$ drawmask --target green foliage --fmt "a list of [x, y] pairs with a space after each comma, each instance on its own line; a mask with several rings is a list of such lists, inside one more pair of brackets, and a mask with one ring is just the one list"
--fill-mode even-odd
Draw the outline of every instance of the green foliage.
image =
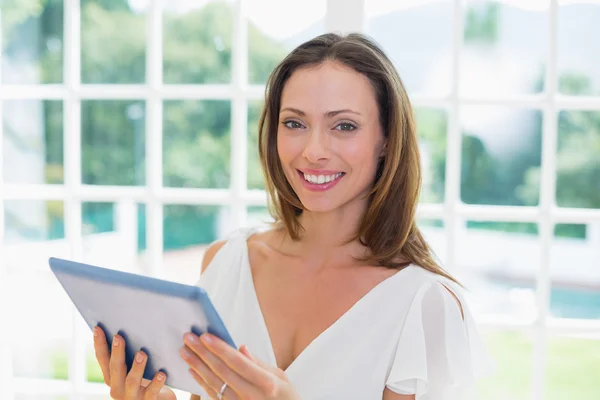
[[196, 83], [230, 83], [231, 77], [232, 32], [233, 15], [230, 7], [223, 2], [211, 2], [199, 10], [192, 10], [183, 14], [165, 15], [163, 57], [164, 83]]
[[500, 8], [500, 4], [496, 2], [487, 2], [482, 4], [476, 4], [472, 5], [468, 8], [465, 22], [464, 35], [465, 42], [475, 42], [487, 44], [492, 44], [496, 42], [498, 35]]

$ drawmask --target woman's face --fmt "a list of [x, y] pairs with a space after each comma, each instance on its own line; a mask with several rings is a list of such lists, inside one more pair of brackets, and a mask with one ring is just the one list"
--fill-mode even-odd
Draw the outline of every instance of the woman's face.
[[365, 76], [338, 62], [326, 62], [315, 67], [307, 67], [296, 70], [285, 84], [282, 95], [277, 136], [278, 154], [287, 179], [305, 208], [310, 211], [323, 212], [335, 210], [364, 196], [372, 187], [384, 144], [384, 137], [379, 120], [379, 112], [372, 85]]

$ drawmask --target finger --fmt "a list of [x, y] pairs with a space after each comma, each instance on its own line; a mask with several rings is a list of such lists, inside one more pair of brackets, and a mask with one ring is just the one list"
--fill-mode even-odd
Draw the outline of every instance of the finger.
[[158, 372], [154, 378], [148, 386], [144, 390], [143, 400], [157, 400], [160, 392], [163, 387], [166, 380], [166, 376], [164, 372]]
[[[188, 370], [192, 376], [203, 388], [212, 399], [217, 399], [218, 397], [217, 393], [205, 382], [201, 376], [196, 373], [193, 369]], [[227, 400], [239, 400], [240, 398], [234, 390], [229, 387], [227, 387], [223, 393], [222, 399]], [[219, 390], [220, 392], [220, 387]]]
[[[271, 372], [252, 361], [235, 349], [234, 349], [225, 342], [210, 334], [204, 334], [199, 342], [208, 350], [208, 354], [201, 356], [207, 365], [220, 377], [229, 383], [229, 379], [234, 379], [239, 377], [240, 381], [231, 381], [232, 387], [245, 387], [244, 382], [251, 382], [253, 387], [257, 387], [261, 393], [271, 393], [274, 389], [275, 381], [274, 376]], [[226, 376], [221, 375], [226, 374]]]
[[[180, 356], [187, 362], [190, 367], [190, 370], [195, 372], [197, 377], [198, 375], [209, 389], [215, 393], [219, 391], [224, 382], [224, 381], [215, 374], [198, 356], [194, 354], [192, 350], [186, 346], [180, 350]], [[201, 382], [198, 383], [202, 384]]]
[[94, 345], [95, 355], [102, 372], [105, 383], [110, 386], [110, 369], [109, 365], [110, 359], [110, 355], [104, 331], [98, 326], [96, 326], [93, 331], [94, 333]]
[[142, 389], [142, 381], [144, 372], [147, 362], [147, 355], [143, 351], [139, 351], [135, 356], [133, 364], [131, 369], [127, 375], [125, 382], [125, 390], [126, 388], [125, 398], [128, 399], [137, 400], [140, 392]]
[[[270, 391], [271, 386], [263, 382], [266, 380], [272, 383], [272, 375], [268, 375], [261, 377], [262, 381], [255, 381], [247, 380], [241, 376], [229, 366], [227, 362], [220, 358], [218, 354], [213, 354], [201, 340], [196, 339], [188, 344], [188, 348], [200, 358], [200, 359], [218, 379], [218, 384], [214, 385], [212, 381], [208, 380], [208, 382], [216, 391], [220, 390], [222, 383], [225, 382], [237, 393], [243, 397], [250, 395], [262, 398], [261, 393], [264, 393], [263, 387], [268, 386]], [[231, 351], [228, 357], [241, 359], [248, 364], [253, 364], [247, 357], [241, 354], [236, 350], [225, 344]], [[191, 362], [187, 362], [201, 375], [201, 363], [193, 362], [197, 358], [193, 358]], [[193, 338], [186, 335], [188, 341]], [[254, 364], [255, 368], [259, 368]]]
[[112, 344], [112, 350], [110, 360], [111, 391], [110, 392], [111, 397], [119, 399], [123, 398], [125, 395], [125, 381], [126, 377], [125, 350], [126, 343], [122, 337], [118, 334], [114, 336]]

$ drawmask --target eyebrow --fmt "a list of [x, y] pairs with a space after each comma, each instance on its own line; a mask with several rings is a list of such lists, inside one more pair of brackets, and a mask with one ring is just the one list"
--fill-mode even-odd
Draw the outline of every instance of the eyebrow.
[[[342, 113], [348, 113], [355, 114], [360, 116], [361, 115], [359, 112], [351, 110], [352, 109], [343, 109], [339, 110], [335, 110], [324, 113], [325, 116], [329, 117], [333, 117]], [[284, 111], [290, 111], [295, 113], [301, 116], [306, 116], [306, 113], [301, 110], [294, 108], [290, 107], [286, 107], [286, 108], [281, 109], [280, 113]]]

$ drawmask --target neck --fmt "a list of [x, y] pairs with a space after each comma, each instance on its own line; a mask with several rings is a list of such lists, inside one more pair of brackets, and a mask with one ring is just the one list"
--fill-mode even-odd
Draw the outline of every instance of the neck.
[[305, 210], [300, 217], [300, 223], [304, 229], [300, 233], [300, 240], [297, 244], [303, 257], [315, 261], [319, 264], [347, 257], [364, 257], [365, 248], [356, 240], [348, 243], [358, 232], [361, 221], [367, 207], [367, 200], [348, 204], [329, 212], [313, 212]]

